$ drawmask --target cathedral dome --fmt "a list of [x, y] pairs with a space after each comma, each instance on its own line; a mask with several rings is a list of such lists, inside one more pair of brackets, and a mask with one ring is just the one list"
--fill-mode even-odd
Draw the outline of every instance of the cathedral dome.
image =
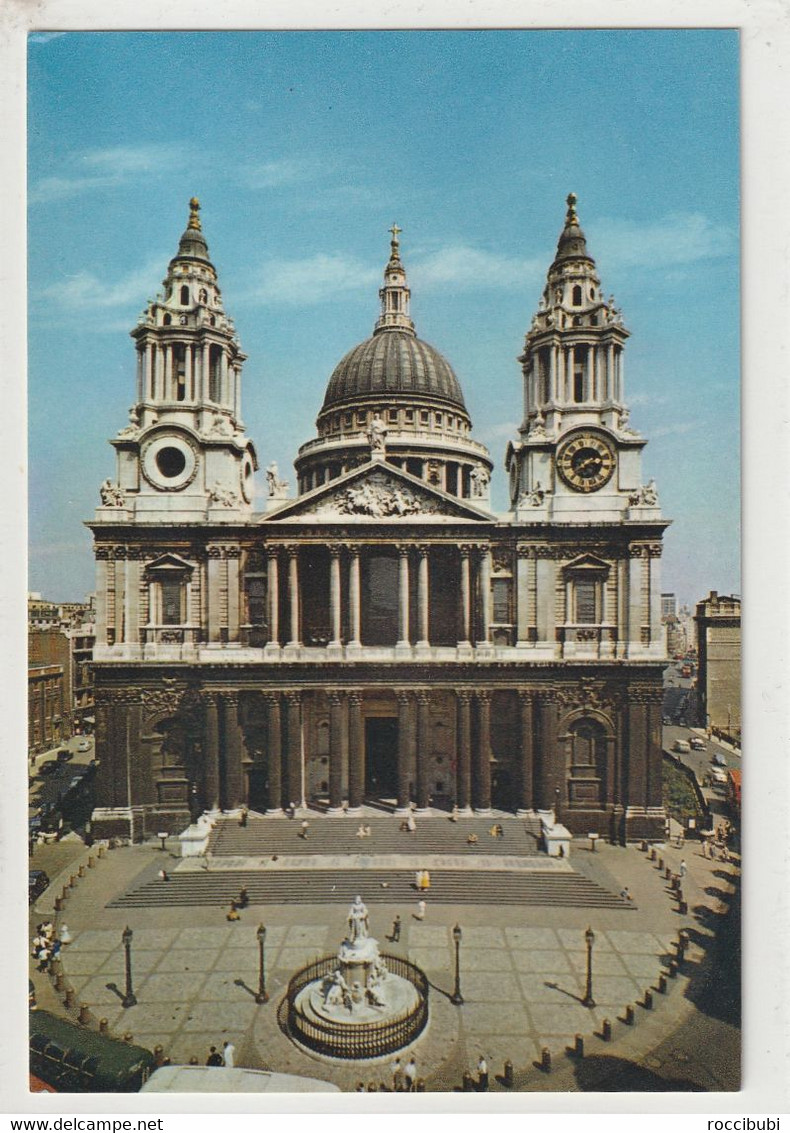
[[373, 336], [354, 347], [339, 363], [330, 378], [321, 412], [372, 396], [405, 395], [409, 398], [427, 399], [465, 410], [463, 395], [457, 378], [447, 360], [434, 348], [420, 339], [408, 328], [385, 327], [378, 330]]

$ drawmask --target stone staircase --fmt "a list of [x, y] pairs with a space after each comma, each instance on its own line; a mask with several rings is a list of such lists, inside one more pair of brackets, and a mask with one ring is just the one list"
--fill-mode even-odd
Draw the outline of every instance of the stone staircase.
[[[295, 904], [348, 903], [360, 892], [368, 904], [415, 904], [421, 896], [414, 887], [413, 870], [390, 870], [351, 868], [347, 869], [308, 868], [304, 870], [224, 869], [215, 873], [202, 871], [174, 872], [167, 882], [155, 877], [134, 886], [108, 904], [110, 908], [198, 906], [228, 906], [245, 886], [252, 906]], [[429, 904], [511, 905], [622, 909], [635, 907], [600, 885], [573, 871], [561, 872], [482, 870], [430, 870], [431, 888], [424, 895]]]
[[[461, 817], [455, 823], [445, 816], [417, 816], [417, 830], [412, 833], [399, 830], [402, 817], [393, 815], [331, 816], [308, 812], [309, 829], [306, 840], [300, 836], [302, 815], [293, 820], [279, 816], [272, 818], [250, 813], [246, 827], [240, 826], [237, 818], [221, 818], [212, 832], [208, 848], [210, 855], [268, 858], [275, 854], [281, 855], [404, 854], [420, 856], [435, 854], [515, 855], [520, 857], [537, 855], [541, 824], [537, 817], [517, 818], [511, 816]], [[371, 837], [357, 838], [356, 833], [361, 823], [371, 827]], [[492, 837], [489, 831], [495, 823], [502, 826], [504, 837]], [[478, 842], [471, 847], [467, 840], [472, 833], [478, 836]]]

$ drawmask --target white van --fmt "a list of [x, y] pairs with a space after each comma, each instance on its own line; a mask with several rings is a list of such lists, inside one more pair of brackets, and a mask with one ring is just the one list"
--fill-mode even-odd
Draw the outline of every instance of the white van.
[[161, 1093], [165, 1092], [188, 1093], [248, 1093], [271, 1092], [293, 1093], [314, 1092], [341, 1092], [337, 1086], [320, 1079], [237, 1067], [215, 1067], [187, 1065], [170, 1065], [157, 1068], [140, 1089], [140, 1093]]
[[673, 745], [673, 751], [680, 753], [690, 753], [691, 747], [688, 741], [677, 739]]

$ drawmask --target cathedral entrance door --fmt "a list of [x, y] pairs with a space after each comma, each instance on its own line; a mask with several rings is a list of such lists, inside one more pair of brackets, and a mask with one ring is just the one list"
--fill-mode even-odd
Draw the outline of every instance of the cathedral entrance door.
[[398, 722], [396, 717], [373, 717], [365, 719], [365, 795], [373, 799], [397, 799]]
[[269, 807], [267, 767], [262, 764], [254, 764], [248, 770], [248, 783], [247, 802], [250, 809], [263, 812]]

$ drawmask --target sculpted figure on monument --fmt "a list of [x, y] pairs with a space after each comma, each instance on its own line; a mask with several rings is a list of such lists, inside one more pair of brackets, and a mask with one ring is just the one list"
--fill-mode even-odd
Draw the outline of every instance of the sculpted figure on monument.
[[349, 935], [350, 942], [354, 943], [360, 940], [367, 939], [369, 934], [369, 922], [368, 911], [360, 896], [357, 896], [350, 909], [348, 917]]
[[384, 423], [379, 414], [377, 412], [372, 419], [369, 428], [367, 436], [370, 444], [372, 452], [384, 452], [385, 446], [385, 440], [387, 431]]
[[100, 488], [100, 494], [102, 505], [112, 507], [125, 507], [125, 499], [124, 492], [108, 478], [102, 484]]

